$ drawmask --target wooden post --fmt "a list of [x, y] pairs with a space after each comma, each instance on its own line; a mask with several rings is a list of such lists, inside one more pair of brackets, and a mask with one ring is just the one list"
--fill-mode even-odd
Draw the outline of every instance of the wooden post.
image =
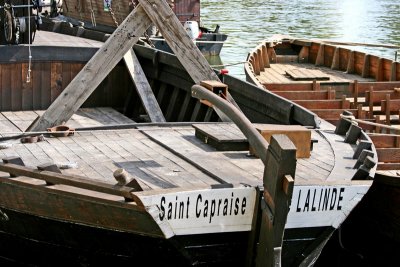
[[266, 68], [270, 68], [269, 56], [268, 53], [266, 45], [264, 45], [266, 44], [262, 45], [262, 51], [264, 62], [264, 67]]
[[309, 53], [309, 47], [305, 46], [303, 46], [300, 51], [299, 54], [299, 63], [308, 63]]
[[355, 53], [354, 51], [350, 51], [348, 61], [346, 73], [350, 74], [354, 73]]
[[[341, 118], [338, 123], [335, 130], [335, 134], [341, 135], [345, 135], [349, 129], [352, 124], [347, 120], [343, 118]], [[354, 115], [350, 112], [345, 110], [345, 111], [342, 112], [342, 114], [347, 116], [351, 116]]]
[[264, 71], [264, 61], [262, 53], [262, 51], [261, 47], [257, 49], [257, 53], [259, 60], [259, 66], [260, 72], [263, 71]]
[[390, 81], [396, 81], [397, 79], [396, 80], [397, 74], [397, 65], [398, 63], [396, 62], [392, 62], [391, 67], [391, 72]]
[[376, 165], [376, 161], [372, 158], [373, 157], [367, 156], [364, 161], [352, 178], [352, 180], [364, 180], [369, 179], [370, 170]]
[[80, 107], [128, 51], [139, 39], [151, 24], [150, 20], [142, 7], [139, 4], [126, 18], [105, 43], [89, 61], [84, 67], [50, 106], [40, 118], [29, 126], [27, 131], [42, 131], [53, 126], [65, 123]]
[[313, 91], [317, 91], [320, 90], [320, 83], [318, 83], [316, 79], [314, 79], [312, 85], [312, 89]]
[[[381, 122], [380, 117], [379, 115], [375, 117], [375, 123], [380, 124]], [[381, 127], [377, 126], [375, 128], [375, 133], [380, 133], [381, 131]]]
[[387, 112], [385, 112], [386, 118], [386, 123], [387, 125], [391, 125], [390, 116], [390, 104], [391, 106], [390, 99], [390, 94], [386, 94], [386, 107], [385, 111]]
[[336, 97], [336, 91], [330, 87], [328, 87], [327, 94], [328, 94], [327, 99], [330, 100], [335, 99]]
[[146, 111], [149, 116], [151, 122], [164, 122], [166, 121], [160, 107], [148, 82], [146, 78], [142, 68], [132, 48], [124, 55], [124, 60], [128, 69], [142, 103]]
[[336, 47], [334, 51], [333, 60], [332, 59], [331, 69], [335, 70], [339, 70], [340, 66], [340, 61], [339, 63], [340, 57], [340, 48], [338, 47]]
[[384, 59], [380, 58], [378, 60], [377, 70], [376, 71], [376, 75], [375, 77], [376, 81], [383, 81], [383, 60]]
[[364, 60], [361, 76], [364, 78], [368, 77], [370, 73], [369, 74], [370, 70], [370, 55], [366, 54], [365, 53]]
[[345, 106], [346, 104], [346, 99], [347, 101], [346, 96], [347, 95], [342, 95], [341, 108], [344, 109], [349, 108]]
[[346, 134], [344, 142], [346, 143], [355, 144], [357, 144], [356, 143], [358, 139], [361, 134], [362, 130], [359, 126], [352, 124], [351, 124], [349, 129], [347, 133]]
[[254, 66], [254, 71], [256, 75], [260, 75], [260, 65], [259, 58], [257, 53], [254, 53], [254, 63], [253, 68]]
[[325, 46], [324, 44], [320, 44], [317, 56], [315, 63], [316, 66], [323, 66], [324, 64], [324, 54]]
[[354, 89], [353, 93], [354, 101], [354, 107], [356, 107], [358, 103], [358, 80], [354, 80]]
[[357, 119], [364, 119], [366, 118], [365, 111], [363, 109], [362, 103], [361, 105], [360, 103], [357, 107]]
[[259, 241], [256, 258], [255, 266], [267, 266], [269, 267], [281, 265], [281, 251], [283, 239], [284, 229], [290, 205], [293, 190], [296, 165], [296, 148], [286, 135], [273, 135], [268, 149], [263, 181], [264, 185], [264, 193], [262, 203], [262, 211]]
[[[12, 157], [7, 157], [2, 159], [3, 163], [7, 164], [8, 163], [17, 165], [21, 166], [25, 166], [25, 165], [21, 158], [16, 156], [10, 156]], [[9, 172], [11, 178], [12, 177], [17, 177], [18, 175], [11, 172]]]
[[374, 102], [373, 104], [374, 94], [373, 88], [372, 86], [370, 87], [369, 96], [368, 102], [369, 106], [369, 118], [372, 119], [373, 119], [373, 112]]

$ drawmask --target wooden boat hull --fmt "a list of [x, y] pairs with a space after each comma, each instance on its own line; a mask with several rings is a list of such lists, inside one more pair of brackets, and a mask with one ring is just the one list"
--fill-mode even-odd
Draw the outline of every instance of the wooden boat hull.
[[[400, 74], [400, 63], [393, 60], [354, 50], [348, 47], [332, 44], [328, 42], [295, 38], [278, 35], [264, 42], [255, 48], [249, 55], [245, 66], [246, 80], [295, 102], [309, 109], [320, 117], [334, 124], [338, 122], [340, 113], [347, 109], [358, 119], [373, 119], [374, 115], [387, 113], [387, 107], [380, 112], [376, 111], [381, 104], [382, 97], [375, 96], [370, 101], [368, 95], [370, 90], [376, 92], [380, 91], [388, 93], [399, 86]], [[391, 100], [397, 100], [397, 96], [391, 93]], [[391, 115], [396, 112], [390, 111]]]
[[[168, 239], [152, 238], [135, 234], [111, 230], [63, 221], [54, 220], [0, 208], [9, 217], [9, 221], [0, 221], [0, 246], [1, 250], [0, 261], [6, 264], [17, 264], [50, 265], [62, 262], [66, 265], [80, 265], [84, 264], [95, 265], [103, 263], [112, 264], [163, 264], [167, 266], [190, 266], [194, 265], [215, 266], [245, 266], [249, 232], [222, 233], [214, 234], [178, 236]], [[304, 260], [301, 254], [305, 248], [311, 249], [312, 240], [319, 243], [322, 239], [328, 240], [334, 229], [327, 228], [290, 229], [285, 231], [283, 251], [283, 266], [296, 266]], [[318, 252], [313, 256], [318, 258]], [[299, 255], [297, 258], [292, 255]]]
[[[107, 206], [104, 201], [98, 202], [80, 195], [78, 199], [68, 194], [47, 196], [45, 186], [37, 190], [26, 190], [26, 185], [20, 185], [22, 190], [2, 190], [0, 209], [6, 216], [0, 222], [0, 231], [3, 238], [11, 243], [1, 253], [3, 258], [17, 261], [22, 259], [14, 253], [22, 247], [28, 250], [42, 253], [30, 253], [27, 261], [34, 264], [42, 264], [43, 251], [48, 251], [73, 264], [80, 261], [79, 257], [68, 257], [78, 255], [86, 261], [95, 263], [113, 260], [124, 263], [129, 262], [140, 262], [143, 254], [151, 258], [143, 260], [184, 266], [197, 264], [241, 266], [246, 259], [251, 232], [245, 231], [174, 236], [169, 239], [164, 238], [161, 224], [154, 225], [156, 220], [147, 220], [150, 216], [143, 207], [139, 208], [130, 207], [129, 211], [136, 214], [125, 218], [126, 212], [120, 211], [130, 203]], [[186, 121], [214, 121], [218, 118], [213, 110], [191, 97], [192, 79], [173, 55], [135, 45], [135, 51], [155, 94], [167, 121], [181, 122]], [[67, 60], [54, 61], [55, 54], [47, 53], [48, 58], [35, 59], [33, 63], [34, 70], [32, 87], [20, 86], [12, 80], [24, 81], [25, 76], [22, 70], [26, 70], [26, 54], [4, 53], [10, 57], [4, 60], [0, 70], [7, 74], [16, 68], [15, 74], [2, 76], [2, 92], [7, 92], [1, 103], [5, 110], [11, 111], [30, 110], [37, 108], [45, 109], [64, 88], [73, 77], [72, 68]], [[230, 76], [223, 76], [223, 80], [244, 113], [254, 122], [288, 124], [300, 124], [312, 127], [319, 127], [320, 123], [313, 114], [300, 106], [255, 86]], [[283, 247], [283, 266], [289, 266], [313, 262], [337, 225], [333, 223], [318, 225], [294, 224], [285, 231]], [[133, 85], [121, 61], [114, 71], [120, 71], [113, 80], [111, 73], [97, 89], [99, 95], [93, 95], [85, 105], [95, 105], [111, 98], [106, 95], [118, 96], [127, 101], [117, 101], [105, 104], [115, 108], [131, 118], [143, 119], [143, 112], [139, 98], [133, 90], [129, 90]], [[305, 196], [301, 203], [293, 206], [303, 211], [309, 211], [312, 207]], [[40, 198], [41, 202], [31, 206], [24, 203], [35, 203], [34, 198]], [[142, 215], [143, 221], [130, 222], [131, 217], [137, 219]], [[14, 65], [10, 68], [10, 59], [13, 55]], [[296, 200], [292, 203], [299, 203], [300, 195], [296, 195]], [[160, 252], [160, 257], [154, 257], [154, 251]], [[117, 221], [112, 226], [113, 218], [123, 218]], [[64, 217], [68, 214], [76, 214], [72, 218]], [[17, 202], [12, 192], [17, 192]], [[96, 49], [90, 49], [89, 54], [94, 53]], [[350, 186], [353, 182], [349, 182], [342, 186]], [[364, 193], [369, 186], [366, 182]], [[68, 56], [68, 48], [63, 48]], [[339, 199], [336, 194], [334, 203]], [[304, 212], [303, 218], [309, 216]], [[62, 211], [69, 208], [68, 213]], [[3, 188], [8, 183], [2, 183]], [[120, 125], [116, 129], [125, 127]], [[24, 51], [22, 46], [19, 51]]]
[[[315, 266], [396, 266], [396, 252], [400, 250], [399, 223], [399, 163], [398, 156], [400, 152], [397, 143], [399, 136], [398, 126], [397, 89], [400, 85], [399, 62], [366, 53], [351, 50], [351, 48], [313, 40], [293, 39], [283, 37], [282, 43], [266, 42], [256, 47], [250, 54], [245, 69], [247, 80], [263, 88], [305, 107], [320, 117], [337, 125], [344, 110], [358, 118], [358, 125], [366, 131], [376, 148], [377, 154], [377, 170], [370, 190], [328, 242]], [[318, 98], [316, 94], [322, 91], [327, 93], [326, 97]], [[388, 107], [392, 106], [396, 111], [391, 111]], [[340, 72], [338, 76], [333, 75]]]

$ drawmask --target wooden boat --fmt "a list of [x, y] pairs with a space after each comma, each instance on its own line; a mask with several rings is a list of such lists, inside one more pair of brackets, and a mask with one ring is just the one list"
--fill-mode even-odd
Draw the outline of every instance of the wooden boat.
[[[398, 241], [399, 212], [397, 202], [399, 171], [400, 167], [398, 142], [400, 132], [398, 127], [399, 121], [398, 112], [400, 77], [398, 70], [399, 62], [353, 50], [343, 44], [293, 38], [286, 36], [277, 36], [269, 41], [264, 42], [250, 53], [245, 69], [247, 79], [270, 92], [287, 98], [336, 125], [343, 119], [343, 114], [367, 133], [377, 151], [377, 171], [371, 189], [342, 226], [333, 236], [318, 261], [316, 266], [342, 266], [367, 265], [373, 266], [382, 265], [390, 266], [395, 262], [393, 252], [400, 248]], [[370, 233], [367, 237], [366, 232]]]
[[[284, 266], [313, 263], [326, 242], [370, 187], [375, 170], [372, 157], [358, 158], [361, 147], [356, 145], [357, 139], [369, 140], [363, 131], [354, 133], [351, 126], [348, 135], [333, 133], [335, 128], [300, 106], [250, 84], [227, 75], [222, 77], [223, 84], [217, 82], [213, 72], [206, 72], [215, 79], [193, 87], [206, 71], [198, 52], [185, 47], [195, 46], [176, 24], [164, 26], [174, 28], [182, 42], [180, 49], [194, 51], [190, 54], [174, 52], [178, 56], [135, 45], [134, 51], [157, 101], [151, 107], [151, 92], [142, 93], [137, 78], [142, 76], [136, 62], [134, 76], [124, 50], [131, 51], [127, 31], [144, 29], [149, 20], [143, 11], [152, 9], [145, 0], [142, 7], [138, 7], [104, 44], [70, 36], [61, 36], [48, 32], [39, 32], [32, 49], [31, 82], [25, 82], [29, 69], [27, 46], [1, 46], [1, 100], [2, 148], [0, 154], [4, 161], [0, 166], [0, 233], [1, 259], [10, 262], [41, 265], [51, 262], [73, 265], [84, 264], [141, 264], [233, 266], [276, 263], [281, 257]], [[88, 100], [65, 124], [70, 127], [60, 131], [43, 132], [34, 127], [52, 120], [63, 119], [80, 100], [73, 95], [78, 92]], [[287, 134], [272, 137], [268, 145], [232, 103], [231, 96], [242, 111], [266, 137], [274, 133]], [[157, 104], [167, 122], [141, 123], [132, 120], [157, 121]], [[151, 17], [154, 23], [162, 24], [156, 17], [171, 17], [163, 5], [158, 16]], [[217, 121], [222, 112], [228, 115], [235, 124]], [[100, 62], [117, 62], [111, 72]], [[207, 90], [204, 85], [226, 96], [228, 101]], [[20, 134], [24, 141], [3, 141]], [[51, 135], [42, 141], [38, 134]], [[63, 41], [77, 46], [64, 46]], [[44, 49], [51, 53], [38, 53]], [[27, 126], [30, 132], [22, 133]], [[197, 61], [185, 60], [186, 56]], [[191, 94], [202, 100], [192, 99]]]
[[[63, 0], [62, 20], [73, 23], [73, 25], [78, 26], [83, 22], [85, 28], [108, 33], [112, 33], [118, 24], [120, 24], [139, 2], [137, 1], [114, 0], [104, 1], [95, 1], [90, 0], [79, 1], [78, 5], [76, 1], [68, 0]], [[215, 30], [211, 30], [205, 27], [199, 27], [200, 35], [194, 37], [196, 45], [205, 56], [212, 56], [219, 55], [224, 43], [227, 39], [227, 35], [219, 32], [219, 25]], [[192, 21], [200, 26], [200, 0], [173, 0], [168, 2], [176, 15], [183, 24], [188, 21]], [[162, 36], [150, 36], [149, 40], [156, 48], [168, 52], [172, 52], [168, 44]], [[111, 9], [106, 5], [110, 5]]]
[[[293, 101], [307, 108], [322, 118], [336, 124], [343, 109], [351, 112], [358, 119], [371, 119], [380, 114], [393, 114], [396, 108], [397, 92], [395, 88], [399, 87], [400, 74], [398, 62], [388, 59], [353, 50], [342, 45], [337, 45], [322, 41], [293, 38], [289, 36], [277, 35], [257, 46], [249, 55], [245, 67], [246, 79], [255, 84]], [[381, 100], [385, 100], [387, 94], [391, 95], [391, 105], [384, 104], [378, 111], [376, 106], [381, 106]]]

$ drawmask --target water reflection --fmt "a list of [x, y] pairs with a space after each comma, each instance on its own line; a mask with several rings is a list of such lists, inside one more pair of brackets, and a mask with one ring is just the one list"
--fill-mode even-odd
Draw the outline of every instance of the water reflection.
[[[288, 34], [299, 37], [331, 39], [345, 41], [369, 43], [388, 43], [400, 45], [400, 22], [398, 18], [400, 14], [400, 1], [396, 0], [274, 0], [232, 0], [228, 1], [212, 0], [201, 0], [201, 6], [202, 20], [205, 25], [212, 28], [217, 24], [221, 25], [221, 31], [229, 35], [221, 54], [222, 61], [226, 64], [240, 62], [245, 60], [249, 51], [264, 39], [274, 34]], [[244, 79], [243, 65], [228, 66], [231, 74]], [[378, 49], [380, 54], [393, 58], [394, 50]], [[374, 49], [362, 47], [362, 50], [369, 51], [376, 53]]]

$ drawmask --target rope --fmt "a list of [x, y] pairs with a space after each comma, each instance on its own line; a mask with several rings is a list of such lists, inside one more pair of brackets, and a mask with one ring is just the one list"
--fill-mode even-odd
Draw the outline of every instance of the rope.
[[[30, 7], [28, 7], [28, 55], [29, 53], [28, 60], [28, 70], [26, 80], [27, 83], [30, 83], [31, 79], [31, 63], [32, 59], [31, 46], [31, 18]], [[28, 4], [29, 6], [29, 0], [27, 0]]]

